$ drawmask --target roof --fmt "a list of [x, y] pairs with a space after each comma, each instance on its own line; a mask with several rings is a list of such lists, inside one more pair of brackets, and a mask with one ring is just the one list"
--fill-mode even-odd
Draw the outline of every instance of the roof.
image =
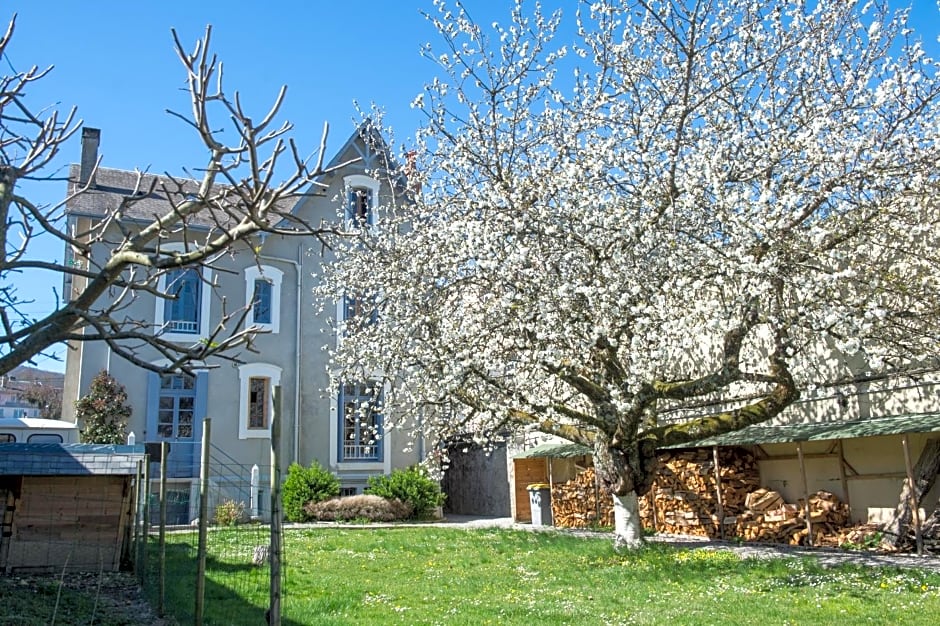
[[566, 442], [560, 443], [543, 443], [533, 448], [514, 455], [514, 459], [547, 457], [556, 458], [566, 458], [583, 456], [592, 454], [592, 449], [581, 444]]
[[137, 473], [138, 462], [145, 458], [145, 445], [58, 444], [8, 443], [0, 446], [0, 475], [61, 476], [106, 475], [133, 475]]
[[842, 422], [805, 423], [774, 426], [762, 425], [753, 425], [740, 430], [691, 442], [667, 447], [673, 449], [699, 447], [749, 445], [776, 443], [787, 443], [801, 441], [822, 441], [895, 434], [935, 432], [940, 431], [940, 413], [921, 413]]
[[[153, 216], [166, 214], [170, 208], [169, 200], [182, 201], [187, 193], [195, 193], [198, 189], [196, 181], [189, 179], [177, 179], [175, 185], [168, 176], [158, 176], [141, 172], [99, 167], [95, 173], [95, 184], [86, 191], [76, 196], [71, 195], [80, 190], [79, 179], [80, 165], [72, 164], [69, 171], [69, 199], [66, 207], [69, 214], [97, 217], [106, 215], [116, 210], [122, 200], [126, 197], [134, 195], [135, 189], [141, 193], [148, 190], [153, 186], [153, 191], [146, 195], [141, 195], [139, 200], [128, 207], [125, 217], [134, 220], [151, 220]], [[161, 189], [161, 183], [180, 189], [180, 194], [172, 193], [168, 195]]]
[[[662, 449], [673, 449], [720, 446], [738, 446], [805, 441], [822, 441], [910, 433], [940, 432], [940, 413], [920, 413], [842, 422], [804, 423], [772, 426], [759, 424], [735, 431], [682, 444], [668, 446]], [[566, 442], [562, 443], [544, 443], [515, 455], [515, 459], [544, 457], [563, 458], [591, 455], [592, 451], [589, 447], [575, 443]]]

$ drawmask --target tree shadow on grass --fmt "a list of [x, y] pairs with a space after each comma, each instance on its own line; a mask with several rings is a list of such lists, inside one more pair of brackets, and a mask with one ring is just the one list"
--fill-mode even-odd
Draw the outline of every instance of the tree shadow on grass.
[[[243, 626], [256, 626], [266, 624], [270, 582], [268, 565], [258, 566], [250, 562], [238, 563], [221, 560], [211, 555], [206, 558], [206, 575], [204, 588], [203, 623], [207, 625]], [[166, 613], [174, 617], [181, 624], [194, 622], [198, 563], [195, 550], [187, 544], [166, 545], [165, 603]], [[157, 559], [156, 554], [151, 554], [151, 567], [146, 590], [152, 605], [156, 608], [159, 584]], [[301, 622], [293, 620], [283, 614], [283, 591], [281, 623], [285, 626], [303, 626]]]

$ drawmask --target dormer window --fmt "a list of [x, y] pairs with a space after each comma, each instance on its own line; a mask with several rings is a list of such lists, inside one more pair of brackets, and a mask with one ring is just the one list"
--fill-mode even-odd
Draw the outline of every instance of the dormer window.
[[349, 189], [347, 219], [357, 226], [366, 225], [373, 223], [372, 216], [372, 193], [371, 189], [360, 187]]
[[379, 188], [379, 182], [365, 175], [351, 175], [344, 178], [345, 192], [345, 220], [352, 228], [360, 228], [364, 226], [374, 226], [377, 222], [376, 215], [377, 199]]

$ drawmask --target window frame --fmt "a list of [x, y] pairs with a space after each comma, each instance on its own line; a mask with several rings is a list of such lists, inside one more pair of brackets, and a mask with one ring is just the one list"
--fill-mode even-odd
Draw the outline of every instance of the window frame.
[[[369, 456], [357, 455], [347, 456], [348, 441], [345, 409], [349, 398], [348, 387], [353, 387], [358, 391], [361, 387], [363, 391], [376, 388], [378, 381], [367, 380], [352, 382], [341, 382], [337, 393], [336, 414], [337, 418], [336, 429], [338, 436], [336, 442], [337, 446], [336, 455], [339, 463], [360, 465], [366, 463], [383, 463], [385, 457], [384, 434], [384, 398], [385, 392], [384, 388], [380, 389], [378, 395], [377, 410], [370, 410], [371, 425], [363, 426], [358, 418], [354, 424], [356, 441], [353, 445], [358, 448], [375, 448], [375, 453]], [[363, 433], [367, 429], [374, 429], [375, 433], [373, 441], [367, 443], [362, 443]], [[376, 397], [366, 393], [357, 393], [353, 397], [357, 399], [356, 406], [361, 406], [363, 399]]]
[[[174, 320], [166, 320], [167, 305], [173, 302], [167, 298], [157, 297], [154, 316], [155, 326], [154, 332], [164, 340], [182, 343], [195, 343], [202, 339], [208, 338], [211, 309], [211, 299], [212, 269], [202, 266], [185, 266], [178, 269], [195, 271], [199, 280], [199, 294], [197, 332], [193, 333], [170, 330], [168, 324]], [[165, 293], [167, 288], [167, 282], [175, 271], [175, 269], [166, 272], [160, 276], [158, 283], [158, 290]]]
[[[250, 363], [239, 366], [239, 439], [270, 438], [271, 417], [273, 416], [273, 395], [275, 387], [280, 385], [282, 367], [267, 363]], [[264, 427], [253, 427], [249, 426], [250, 414], [249, 405], [251, 401], [251, 380], [264, 379], [267, 383], [266, 387], [265, 410], [266, 419]]]
[[[268, 265], [253, 265], [246, 268], [244, 272], [245, 284], [245, 303], [248, 308], [247, 323], [249, 327], [254, 327], [258, 330], [276, 334], [280, 331], [281, 296], [283, 277], [283, 271]], [[268, 282], [271, 287], [270, 310], [271, 319], [269, 323], [255, 321], [255, 284], [260, 280]]]
[[[378, 180], [362, 174], [354, 174], [344, 177], [343, 208], [344, 220], [348, 227], [355, 228], [361, 228], [362, 226], [375, 227], [377, 220], [377, 212], [380, 184]], [[368, 205], [366, 219], [364, 220], [357, 219], [352, 204], [354, 194], [360, 190], [365, 190]]]

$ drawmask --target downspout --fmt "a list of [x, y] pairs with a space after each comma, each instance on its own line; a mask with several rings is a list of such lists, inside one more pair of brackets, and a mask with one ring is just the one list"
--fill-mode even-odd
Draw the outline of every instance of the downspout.
[[268, 255], [258, 255], [258, 259], [273, 261], [292, 265], [295, 271], [296, 279], [295, 344], [295, 386], [294, 409], [295, 424], [293, 431], [292, 461], [300, 463], [299, 454], [301, 420], [300, 415], [302, 378], [301, 373], [302, 354], [301, 329], [302, 297], [301, 298], [302, 279], [301, 270], [302, 246], [298, 244], [296, 261], [284, 258]]

